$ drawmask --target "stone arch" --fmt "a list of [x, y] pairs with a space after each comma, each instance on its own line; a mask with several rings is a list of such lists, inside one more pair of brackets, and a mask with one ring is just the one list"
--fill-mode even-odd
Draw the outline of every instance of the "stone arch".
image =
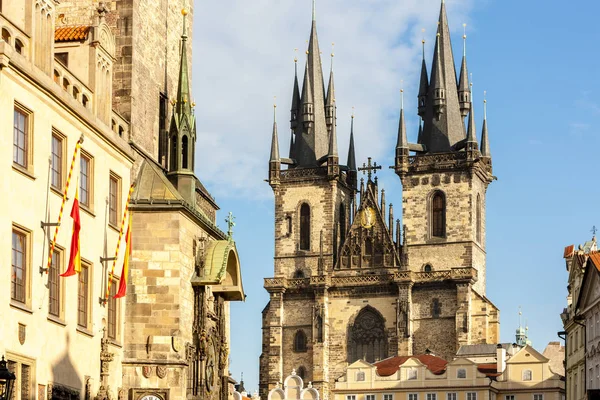
[[12, 36], [10, 32], [7, 28], [3, 27], [1, 31], [1, 37], [3, 41], [10, 45], [11, 45], [11, 40]]
[[385, 319], [379, 311], [371, 306], [366, 306], [357, 313], [353, 320], [349, 324], [347, 338], [347, 354], [349, 364], [363, 358], [367, 362], [373, 362], [387, 358], [388, 340], [385, 325]]
[[301, 399], [301, 394], [303, 387], [303, 382], [302, 378], [297, 375], [293, 370], [292, 374], [286, 378], [284, 382], [285, 398], [286, 400], [291, 399]]
[[114, 35], [112, 33], [109, 26], [105, 23], [101, 23], [98, 27], [98, 39], [103, 49], [112, 57], [114, 57], [116, 47]]
[[433, 271], [433, 267], [431, 263], [426, 263], [423, 267], [423, 269], [422, 267], [423, 272], [431, 272]]
[[269, 392], [267, 400], [285, 400], [285, 392], [280, 388], [275, 388]]
[[295, 333], [294, 337], [293, 348], [294, 352], [306, 352], [307, 350], [307, 341], [308, 341], [306, 333], [301, 329], [300, 329]]
[[431, 192], [429, 196], [428, 207], [429, 233], [431, 237], [446, 238], [446, 217], [447, 205], [446, 196], [444, 192], [438, 189]]
[[308, 387], [301, 392], [301, 399], [304, 400], [319, 400], [319, 393], [315, 388], [309, 387]]
[[14, 49], [15, 47], [16, 52], [22, 55], [24, 55], [24, 48], [25, 46], [23, 41], [18, 38], [15, 38]]

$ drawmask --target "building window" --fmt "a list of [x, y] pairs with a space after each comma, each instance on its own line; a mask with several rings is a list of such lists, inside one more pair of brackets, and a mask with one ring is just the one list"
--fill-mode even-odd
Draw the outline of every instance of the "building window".
[[349, 363], [361, 359], [371, 363], [388, 358], [387, 345], [387, 335], [385, 327], [385, 322], [383, 318], [376, 309], [368, 306], [360, 311], [350, 329], [350, 334], [348, 337], [348, 343], [347, 347], [348, 351]]
[[107, 302], [108, 308], [107, 334], [108, 338], [113, 340], [117, 340], [117, 328], [118, 310], [117, 299], [113, 298], [117, 294], [118, 282], [115, 278], [114, 280], [113, 278], [110, 290], [109, 298]]
[[453, 393], [447, 393], [447, 400], [457, 400], [457, 393], [455, 392], [451, 392]]
[[15, 374], [16, 378], [14, 385], [12, 396], [12, 400], [27, 400], [35, 398], [34, 389], [34, 380], [35, 374], [33, 373], [34, 365], [33, 360], [26, 359], [18, 356], [7, 354], [7, 367], [9, 371]]
[[28, 264], [29, 260], [28, 245], [29, 233], [17, 228], [13, 226], [12, 235], [12, 255], [11, 260], [12, 267], [11, 280], [11, 299], [20, 303], [26, 304], [28, 297]]
[[188, 137], [183, 135], [182, 140], [182, 169], [187, 169], [188, 167]]
[[466, 395], [466, 400], [477, 400], [477, 392], [467, 392]]
[[374, 394], [368, 394], [365, 396], [365, 400], [375, 400], [375, 398], [376, 398]]
[[418, 393], [409, 393], [408, 396], [408, 400], [418, 400]]
[[11, 38], [10, 32], [7, 29], [3, 28], [1, 32], [2, 40], [8, 44], [10, 44]]
[[51, 153], [51, 183], [52, 187], [58, 190], [62, 190], [63, 186], [63, 166], [64, 160], [63, 155], [64, 145], [65, 141], [63, 136], [56, 132], [53, 132], [52, 136]]
[[118, 223], [118, 215], [120, 214], [119, 205], [119, 200], [121, 192], [121, 178], [111, 172], [109, 180], [109, 223], [116, 227]]
[[427, 393], [426, 395], [426, 399], [429, 400], [437, 400], [437, 394], [435, 393]]
[[423, 268], [423, 271], [426, 272], [432, 272], [432, 266], [430, 264], [426, 264]]
[[533, 400], [543, 400], [543, 394], [534, 394], [533, 396]]
[[466, 369], [462, 368], [461, 368], [457, 370], [457, 378], [462, 379], [466, 378]]
[[69, 55], [67, 52], [64, 52], [60, 53], [55, 53], [54, 57], [61, 63], [66, 67], [68, 67]]
[[418, 376], [418, 373], [416, 368], [411, 368], [407, 370], [407, 380], [416, 380]]
[[24, 45], [19, 39], [15, 39], [15, 49], [17, 53], [22, 54], [23, 54], [23, 49]]
[[301, 207], [300, 212], [300, 250], [310, 250], [310, 208], [308, 204], [304, 203]]
[[296, 279], [300, 279], [305, 278], [305, 276], [304, 272], [300, 269], [299, 269], [295, 271], [293, 277]]
[[343, 244], [345, 239], [346, 233], [346, 213], [344, 204], [340, 204], [339, 215], [340, 221], [339, 219], [340, 227], [340, 240], [341, 244]]
[[25, 109], [15, 104], [14, 111], [13, 147], [13, 162], [19, 166], [28, 169], [30, 141], [30, 120], [31, 116], [29, 112], [25, 111]]
[[431, 312], [432, 318], [439, 318], [441, 315], [441, 303], [438, 298], [434, 298], [432, 301], [431, 308]]
[[307, 350], [307, 339], [306, 335], [303, 330], [300, 330], [296, 332], [294, 339], [294, 351], [297, 352], [306, 352]]
[[297, 371], [297, 375], [303, 380], [305, 380], [306, 376], [306, 371], [305, 367], [301, 366], [300, 366]]
[[431, 218], [432, 226], [431, 233], [433, 237], [445, 237], [446, 231], [446, 205], [444, 193], [440, 191], [434, 192], [431, 202]]
[[524, 370], [522, 373], [522, 380], [525, 381], [531, 381], [532, 379], [532, 371], [530, 370]]
[[346, 400], [356, 400], [356, 395], [346, 395]]
[[361, 371], [360, 371], [356, 373], [356, 381], [365, 381], [365, 372]]
[[393, 400], [393, 394], [383, 394], [383, 400]]
[[79, 200], [80, 204], [88, 208], [88, 209], [92, 207], [92, 197], [93, 183], [92, 179], [93, 175], [93, 160], [91, 156], [87, 155], [87, 153], [82, 152], [80, 160], [80, 183]]
[[482, 225], [481, 204], [481, 199], [479, 194], [477, 194], [476, 207], [476, 239], [478, 243], [481, 243], [482, 239]]
[[513, 395], [505, 395], [505, 400], [515, 400], [515, 396]]
[[78, 312], [77, 323], [79, 327], [84, 328], [88, 328], [88, 324], [89, 296], [89, 266], [82, 264], [80, 273], [78, 275]]
[[61, 283], [59, 277], [59, 275], [62, 269], [62, 251], [55, 248], [52, 255], [51, 264], [48, 273], [49, 304], [49, 314], [58, 318], [61, 318]]

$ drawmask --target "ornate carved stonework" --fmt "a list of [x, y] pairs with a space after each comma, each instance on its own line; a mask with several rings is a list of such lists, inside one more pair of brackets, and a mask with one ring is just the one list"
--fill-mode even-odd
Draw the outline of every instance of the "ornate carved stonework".
[[22, 345], [25, 343], [26, 337], [26, 326], [23, 324], [18, 323], [18, 336], [20, 344]]
[[160, 365], [156, 367], [156, 373], [158, 378], [162, 379], [166, 377], [167, 373], [167, 367], [162, 365]]
[[143, 367], [142, 365], [142, 374], [145, 378], [149, 378], [152, 376], [153, 368], [153, 367], [148, 365], [144, 365]]

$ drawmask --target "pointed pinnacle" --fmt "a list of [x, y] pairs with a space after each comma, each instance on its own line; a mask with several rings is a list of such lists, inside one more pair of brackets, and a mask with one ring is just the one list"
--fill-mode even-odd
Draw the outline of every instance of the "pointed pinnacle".
[[354, 121], [354, 115], [352, 115], [351, 124], [351, 128], [348, 154], [347, 163], [348, 170], [353, 171], [357, 171], [356, 164], [355, 152], [354, 137], [353, 131]]

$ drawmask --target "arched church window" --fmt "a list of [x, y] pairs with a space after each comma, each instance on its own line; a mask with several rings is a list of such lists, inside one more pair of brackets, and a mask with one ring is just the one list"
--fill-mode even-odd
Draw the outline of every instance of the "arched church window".
[[343, 243], [345, 239], [346, 231], [346, 212], [344, 204], [340, 204], [339, 214], [340, 234], [340, 242]]
[[376, 310], [371, 307], [367, 307], [360, 311], [353, 325], [349, 327], [348, 360], [351, 363], [357, 360], [362, 359], [371, 363], [387, 358], [387, 338], [384, 319]]
[[481, 199], [479, 194], [477, 194], [476, 207], [476, 239], [478, 243], [481, 243], [482, 224], [481, 205]]
[[306, 352], [307, 350], [307, 339], [306, 335], [303, 330], [300, 330], [296, 332], [294, 339], [294, 351], [297, 352]]
[[300, 250], [310, 250], [310, 206], [305, 203], [301, 205], [300, 214]]
[[438, 190], [432, 197], [431, 204], [431, 233], [433, 237], [445, 237], [446, 231], [446, 203], [444, 193]]
[[297, 371], [297, 375], [304, 381], [306, 377], [306, 368], [304, 366], [300, 366]]
[[177, 152], [177, 138], [174, 134], [171, 138], [171, 151], [169, 155], [170, 160], [171, 170], [177, 170], [177, 156], [176, 158]]
[[187, 136], [183, 136], [182, 141], [182, 168], [187, 169], [188, 167], [188, 138]]
[[430, 264], [426, 264], [423, 269], [424, 272], [431, 272], [432, 270], [432, 266]]
[[294, 278], [298, 279], [301, 278], [305, 278], [305, 275], [303, 271], [299, 269], [294, 272]]
[[439, 318], [441, 314], [441, 303], [438, 298], [434, 298], [432, 301], [431, 308], [431, 312], [432, 318]]

